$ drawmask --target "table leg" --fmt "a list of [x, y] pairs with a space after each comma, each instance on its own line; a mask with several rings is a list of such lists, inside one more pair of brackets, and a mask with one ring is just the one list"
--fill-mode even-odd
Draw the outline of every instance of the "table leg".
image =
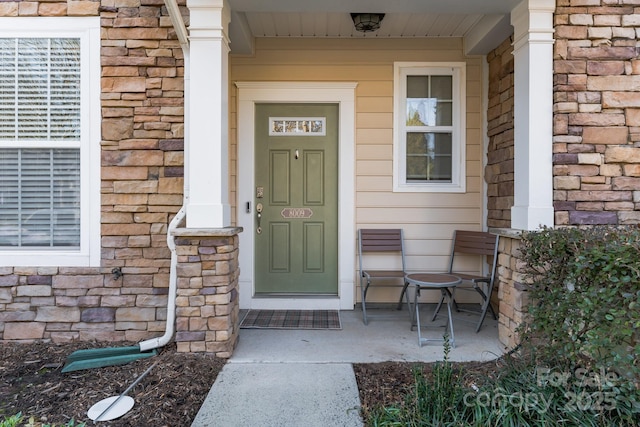
[[417, 326], [418, 338], [418, 343], [420, 347], [422, 347], [423, 341], [426, 341], [426, 339], [423, 340], [422, 336], [421, 335], [421, 327], [420, 322], [419, 307], [417, 303], [417, 296], [414, 304], [415, 308], [415, 313]]
[[453, 299], [453, 296], [445, 289], [443, 289], [442, 292], [447, 295], [448, 322], [450, 331], [450, 339], [451, 347], [455, 349], [455, 339], [453, 325], [451, 309], [451, 303]]
[[409, 308], [411, 319], [411, 326], [410, 330], [413, 331], [413, 329], [416, 325], [416, 319], [418, 319], [418, 304], [419, 290], [419, 286], [415, 285], [412, 285], [414, 289], [413, 307], [410, 306]]
[[[418, 334], [418, 343], [421, 348], [424, 342], [425, 343], [429, 341], [444, 341], [444, 339], [427, 338], [423, 338], [421, 332], [420, 316], [418, 300], [420, 288], [420, 286], [415, 285], [414, 304], [414, 317], [411, 324], [411, 331], [416, 325]], [[451, 306], [453, 295], [449, 293], [448, 289], [441, 289], [443, 298], [446, 298], [447, 310], [447, 324], [444, 328], [449, 327], [449, 341], [452, 348], [455, 348], [455, 339]]]

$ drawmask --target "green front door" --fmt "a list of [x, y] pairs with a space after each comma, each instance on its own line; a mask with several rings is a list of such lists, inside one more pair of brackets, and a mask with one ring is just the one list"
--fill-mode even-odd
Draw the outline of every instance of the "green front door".
[[255, 294], [337, 294], [338, 286], [337, 274], [338, 238], [337, 210], [338, 130], [338, 106], [334, 104], [257, 104], [256, 108], [255, 167], [256, 172], [254, 201], [255, 265]]

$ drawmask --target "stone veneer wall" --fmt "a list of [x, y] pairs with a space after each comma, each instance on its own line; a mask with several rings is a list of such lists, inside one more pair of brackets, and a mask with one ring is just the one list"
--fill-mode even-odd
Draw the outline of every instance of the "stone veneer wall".
[[520, 342], [516, 330], [525, 318], [528, 301], [528, 294], [520, 269], [521, 264], [519, 250], [521, 241], [518, 232], [510, 229], [489, 229], [490, 232], [500, 235], [499, 246], [499, 253], [497, 267], [497, 291], [499, 302], [499, 310], [498, 332], [500, 341], [508, 350], [513, 348]]
[[487, 158], [487, 164], [485, 168], [485, 180], [487, 184], [487, 227], [494, 227], [507, 228], [511, 226], [511, 209], [514, 201], [514, 79], [513, 39], [510, 37], [486, 56], [489, 70], [487, 125], [487, 135], [489, 139]]
[[640, 22], [640, 0], [558, 0], [555, 16], [554, 82], [554, 186], [555, 224], [560, 225], [631, 224], [640, 223], [640, 61], [638, 57], [638, 41]]
[[[18, 17], [27, 16], [101, 16], [101, 110], [102, 116], [101, 165], [101, 268], [26, 268], [0, 267], [0, 339], [17, 341], [43, 339], [58, 342], [77, 340], [137, 341], [164, 334], [171, 255], [166, 243], [167, 224], [182, 204], [183, 181], [184, 91], [184, 64], [182, 52], [162, 0], [46, 1], [4, 1], [0, 2], [0, 16]], [[237, 274], [237, 241], [227, 236], [220, 240], [214, 230], [211, 239], [198, 240], [203, 246], [198, 254], [182, 259], [180, 284], [176, 340], [180, 351], [209, 351], [221, 356], [230, 356], [238, 332], [228, 325], [237, 325], [235, 278]], [[189, 251], [197, 251], [192, 240]]]
[[203, 230], [180, 229], [175, 232], [178, 237], [176, 243], [178, 262], [177, 274], [178, 286], [176, 301], [176, 337], [178, 352], [202, 352], [213, 353], [217, 356], [227, 358], [231, 356], [238, 339], [239, 323], [238, 279], [239, 275], [238, 247], [239, 239], [237, 235], [242, 229], [230, 228], [214, 232]]

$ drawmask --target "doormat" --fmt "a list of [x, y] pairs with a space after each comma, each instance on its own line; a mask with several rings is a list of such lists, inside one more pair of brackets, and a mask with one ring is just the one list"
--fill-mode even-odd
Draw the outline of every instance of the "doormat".
[[274, 329], [342, 329], [340, 320], [339, 311], [335, 310], [249, 310], [241, 322], [240, 328], [251, 329], [251, 328]]

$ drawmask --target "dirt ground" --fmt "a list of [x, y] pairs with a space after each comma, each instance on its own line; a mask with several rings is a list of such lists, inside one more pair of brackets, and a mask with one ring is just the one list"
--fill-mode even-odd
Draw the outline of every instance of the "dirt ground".
[[[20, 412], [27, 417], [33, 416], [36, 422], [63, 425], [74, 419], [76, 423], [87, 422], [87, 426], [95, 424], [86, 416], [89, 408], [104, 398], [120, 395], [141, 375], [156, 362], [153, 368], [127, 395], [133, 398], [135, 403], [132, 409], [119, 419], [98, 424], [104, 426], [190, 426], [225, 361], [208, 355], [176, 353], [174, 344], [167, 345], [157, 356], [122, 365], [61, 373], [68, 355], [76, 349], [98, 347], [95, 343], [77, 343], [60, 345], [0, 343], [0, 419]], [[117, 346], [134, 345], [131, 343], [117, 343]]]
[[[59, 426], [67, 424], [72, 418], [77, 423], [86, 422], [88, 427], [95, 424], [87, 416], [88, 409], [97, 402], [107, 397], [120, 395], [150, 367], [158, 362], [127, 395], [133, 398], [135, 403], [132, 409], [118, 420], [97, 423], [102, 426], [168, 426], [173, 427], [190, 426], [225, 361], [208, 355], [177, 353], [173, 344], [167, 346], [157, 356], [132, 362], [128, 364], [62, 373], [67, 356], [77, 349], [103, 347], [107, 344], [83, 343], [74, 343], [59, 345], [38, 343], [30, 344], [0, 343], [0, 420], [20, 412], [28, 418], [33, 417], [37, 426], [43, 423]], [[403, 391], [412, 385], [414, 363], [385, 362], [372, 364], [359, 364], [354, 367], [364, 412], [375, 406], [399, 403], [403, 400]], [[496, 368], [489, 362], [464, 364], [472, 373]], [[427, 374], [431, 368], [431, 364], [420, 364]], [[134, 343], [118, 343], [119, 347]]]

